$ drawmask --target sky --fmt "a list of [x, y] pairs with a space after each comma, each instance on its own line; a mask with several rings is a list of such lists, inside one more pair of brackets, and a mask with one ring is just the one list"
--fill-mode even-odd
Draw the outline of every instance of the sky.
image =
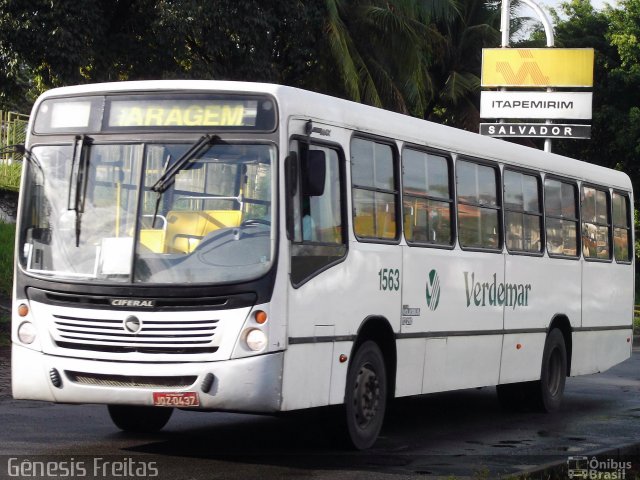
[[[533, 0], [544, 9], [548, 12], [550, 8], [558, 9], [565, 0]], [[590, 0], [595, 9], [602, 9], [607, 4], [612, 6], [616, 6], [618, 0]], [[534, 11], [524, 4], [520, 11], [520, 15], [528, 17], [536, 18]], [[512, 37], [512, 39], [520, 39], [520, 37], [528, 37], [528, 29], [526, 29], [518, 36]], [[550, 13], [549, 15], [549, 20], [553, 21]]]
[[[538, 0], [538, 5], [545, 6], [554, 8], [558, 8], [563, 1], [564, 0]], [[616, 0], [591, 0], [591, 4], [597, 9], [602, 9], [605, 4], [609, 4], [613, 6], [616, 4]]]

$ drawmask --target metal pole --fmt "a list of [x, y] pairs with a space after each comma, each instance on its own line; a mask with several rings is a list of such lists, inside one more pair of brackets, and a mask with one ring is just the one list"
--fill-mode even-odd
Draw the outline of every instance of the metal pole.
[[[534, 0], [519, 0], [523, 3], [533, 9], [538, 16], [544, 27], [546, 38], [546, 47], [554, 47], [554, 37], [552, 24], [545, 12]], [[544, 142], [544, 152], [551, 152], [552, 142], [548, 137]], [[545, 124], [552, 124], [552, 120], [546, 120]], [[553, 88], [547, 88], [547, 92], [552, 92]]]
[[[502, 35], [501, 48], [508, 48], [510, 40], [510, 0], [502, 0], [501, 17], [501, 31]], [[502, 87], [498, 90], [503, 91], [507, 91], [507, 87]], [[506, 119], [499, 119], [499, 123], [504, 123]]]
[[510, 0], [502, 0], [501, 17], [501, 24], [502, 40], [501, 47], [505, 48], [509, 47], [510, 33]]
[[[545, 31], [547, 47], [554, 47], [554, 42], [553, 27], [551, 22], [542, 8], [533, 0], [519, 0], [524, 4], [530, 7], [536, 13], [543, 25]], [[502, 48], [509, 48], [510, 32], [510, 0], [502, 0], [501, 11], [501, 16]], [[551, 152], [551, 139], [547, 138], [544, 142], [544, 151]], [[548, 124], [552, 124], [552, 121], [548, 119], [545, 123]], [[553, 88], [547, 88], [547, 92], [552, 92]], [[506, 91], [506, 87], [502, 87], [501, 90]], [[504, 118], [499, 121], [504, 123]]]

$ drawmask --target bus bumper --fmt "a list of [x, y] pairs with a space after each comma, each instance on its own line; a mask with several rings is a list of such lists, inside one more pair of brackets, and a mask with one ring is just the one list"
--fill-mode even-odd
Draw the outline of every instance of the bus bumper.
[[[41, 400], [60, 403], [99, 404], [153, 405], [153, 394], [159, 392], [197, 392], [200, 406], [188, 408], [204, 410], [221, 410], [251, 412], [277, 412], [281, 406], [283, 352], [279, 352], [225, 361], [189, 363], [164, 363], [160, 364], [125, 362], [109, 362], [52, 356], [14, 344], [12, 348], [12, 390], [15, 399]], [[177, 388], [169, 387], [118, 386], [120, 379], [136, 377], [136, 381], [153, 383], [154, 377], [168, 378], [195, 377], [188, 385]], [[100, 384], [90, 384], [78, 381], [78, 376], [69, 372], [85, 373]]]

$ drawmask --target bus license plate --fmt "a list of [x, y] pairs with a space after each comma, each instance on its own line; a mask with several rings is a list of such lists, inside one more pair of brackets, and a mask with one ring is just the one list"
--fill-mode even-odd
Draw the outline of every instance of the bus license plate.
[[200, 405], [197, 392], [178, 392], [174, 393], [154, 392], [153, 395], [153, 406], [180, 407], [196, 407]]

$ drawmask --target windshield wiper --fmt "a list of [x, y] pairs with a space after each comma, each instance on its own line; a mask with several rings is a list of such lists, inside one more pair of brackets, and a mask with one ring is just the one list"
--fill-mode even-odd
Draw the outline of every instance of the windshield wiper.
[[[157, 196], [155, 206], [152, 222], [151, 228], [154, 229], [159, 209], [159, 207], [162, 197], [162, 192], [157, 192]], [[169, 154], [163, 166], [163, 175], [165, 174], [169, 165], [171, 161], [171, 155]]]
[[220, 137], [216, 135], [204, 135], [196, 142], [168, 169], [161, 176], [150, 189], [152, 191], [161, 194], [169, 188], [177, 174], [192, 160], [199, 154], [208, 147], [216, 143], [220, 143]]
[[75, 137], [74, 145], [72, 173], [70, 180], [68, 202], [67, 210], [75, 211], [75, 223], [76, 247], [79, 247], [79, 243], [81, 228], [81, 222], [85, 204], [87, 181], [88, 177], [87, 173], [89, 161], [89, 157], [85, 147], [89, 145], [92, 139], [84, 135]]

